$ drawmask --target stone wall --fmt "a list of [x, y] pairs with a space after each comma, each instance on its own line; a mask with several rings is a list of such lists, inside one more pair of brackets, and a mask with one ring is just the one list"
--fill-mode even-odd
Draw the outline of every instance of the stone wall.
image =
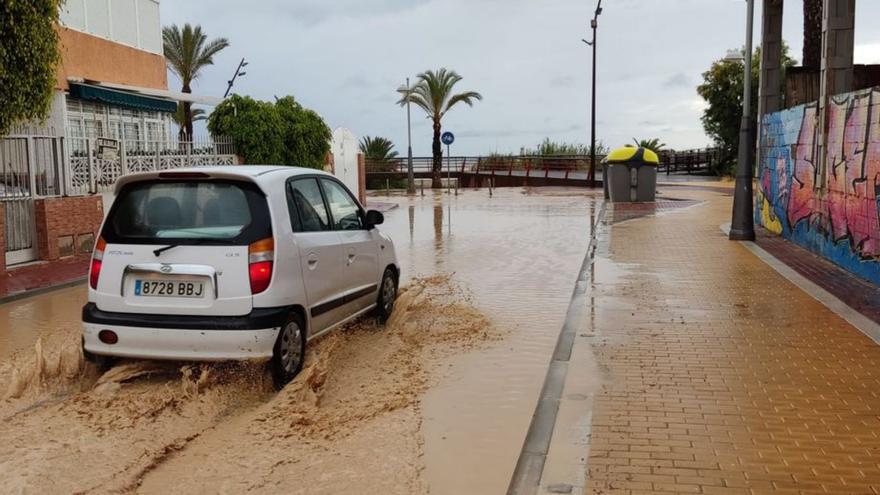
[[761, 161], [758, 165], [755, 217], [758, 224], [834, 262], [852, 272], [875, 283], [880, 283], [880, 216], [878, 212], [878, 194], [880, 190], [880, 87], [835, 96], [829, 104], [827, 144], [824, 169], [818, 155], [818, 115], [816, 102], [765, 115], [760, 128]]

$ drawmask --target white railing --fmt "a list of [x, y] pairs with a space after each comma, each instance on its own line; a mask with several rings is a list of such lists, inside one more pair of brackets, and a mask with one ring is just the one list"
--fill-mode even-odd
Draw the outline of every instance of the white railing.
[[197, 139], [186, 141], [120, 141], [94, 138], [67, 137], [66, 141], [68, 152], [67, 195], [82, 195], [110, 191], [119, 177], [130, 173], [166, 170], [178, 168], [223, 165], [235, 165], [237, 161], [232, 141], [228, 138]]

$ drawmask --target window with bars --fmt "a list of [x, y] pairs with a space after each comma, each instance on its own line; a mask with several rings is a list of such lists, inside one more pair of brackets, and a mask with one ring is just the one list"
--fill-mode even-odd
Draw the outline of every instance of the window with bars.
[[85, 150], [84, 138], [108, 137], [125, 141], [127, 150], [140, 151], [160, 149], [168, 145], [169, 130], [171, 126], [171, 115], [159, 112], [138, 110], [109, 106], [91, 102], [67, 98], [68, 134], [72, 139], [71, 148], [75, 151], [80, 149]]

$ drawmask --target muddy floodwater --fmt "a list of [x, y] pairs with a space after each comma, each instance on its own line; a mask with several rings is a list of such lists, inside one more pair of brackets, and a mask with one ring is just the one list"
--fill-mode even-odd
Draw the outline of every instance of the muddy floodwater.
[[370, 196], [370, 201], [399, 205], [387, 211], [382, 229], [393, 237], [403, 273], [401, 298], [386, 329], [367, 319], [310, 346], [305, 370], [281, 392], [273, 392], [268, 376], [260, 365], [129, 362], [120, 364], [102, 376], [79, 357], [79, 310], [85, 299], [85, 287], [73, 287], [0, 306], [0, 471], [3, 475], [0, 493], [179, 492], [406, 493], [503, 493], [510, 480], [588, 242], [592, 220], [602, 199], [578, 189], [547, 188], [539, 189], [506, 188], [459, 191], [459, 195], [427, 191], [425, 196]]

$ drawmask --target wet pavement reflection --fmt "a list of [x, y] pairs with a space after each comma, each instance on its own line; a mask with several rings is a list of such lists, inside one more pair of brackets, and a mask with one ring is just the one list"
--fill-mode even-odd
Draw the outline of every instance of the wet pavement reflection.
[[464, 355], [452, 360], [448, 376], [429, 391], [422, 403], [426, 475], [432, 493], [504, 493], [517, 459], [571, 295], [589, 241], [591, 220], [598, 212], [602, 199], [581, 189], [544, 188], [540, 189], [507, 188], [494, 190], [491, 198], [486, 190], [461, 190], [458, 196], [438, 192], [421, 197], [371, 197], [377, 201], [398, 203], [400, 207], [386, 213], [383, 229], [394, 238], [404, 278], [448, 272], [472, 294], [472, 304], [491, 318], [503, 333], [503, 339], [488, 349]]

